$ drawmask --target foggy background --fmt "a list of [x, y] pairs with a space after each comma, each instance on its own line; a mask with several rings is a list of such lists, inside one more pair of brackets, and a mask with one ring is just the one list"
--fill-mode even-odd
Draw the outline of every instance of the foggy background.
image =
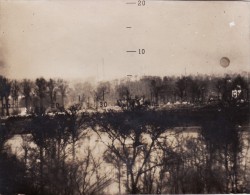
[[[1, 73], [11, 78], [35, 78], [41, 76], [48, 77], [60, 77], [65, 79], [106, 80], [123, 77], [129, 74], [141, 76], [146, 75], [184, 75], [186, 70], [186, 74], [209, 74], [240, 73], [248, 70], [250, 60], [249, 53], [250, 49], [249, 42], [249, 26], [250, 22], [249, 11], [249, 2], [224, 2], [146, 1], [146, 6], [128, 5], [125, 0], [113, 1], [109, 0], [103, 1], [93, 1], [86, 0], [82, 1], [0, 1], [0, 59]], [[226, 69], [220, 66], [220, 60], [223, 56], [230, 58], [230, 65]], [[126, 53], [127, 50], [137, 50], [144, 48], [146, 52], [143, 56], [136, 53]]]

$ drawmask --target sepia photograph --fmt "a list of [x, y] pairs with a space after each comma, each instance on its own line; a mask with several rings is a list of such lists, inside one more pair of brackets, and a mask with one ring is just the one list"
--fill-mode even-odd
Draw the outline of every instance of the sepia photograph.
[[225, 1], [151, 0], [0, 0], [0, 195], [116, 195], [139, 194], [250, 194], [250, 5], [250, 1]]

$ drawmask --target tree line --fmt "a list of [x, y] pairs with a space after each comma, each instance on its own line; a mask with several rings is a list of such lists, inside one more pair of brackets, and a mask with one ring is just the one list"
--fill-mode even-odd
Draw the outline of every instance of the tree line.
[[1, 115], [10, 115], [10, 107], [12, 110], [12, 114], [17, 114], [20, 106], [25, 107], [28, 114], [33, 112], [38, 113], [44, 113], [47, 107], [56, 107], [55, 103], [59, 101], [60, 103], [59, 107], [63, 108], [64, 106], [66, 95], [68, 88], [68, 83], [62, 79], [56, 79], [58, 80], [52, 79], [46, 80], [42, 77], [38, 78], [34, 81], [27, 79], [20, 81], [15, 80], [11, 80], [3, 76], [0, 76], [0, 89], [1, 111]]
[[[25, 107], [27, 113], [44, 113], [49, 109], [54, 109], [61, 110], [75, 103], [81, 103], [86, 108], [95, 108], [117, 105], [117, 100], [137, 100], [141, 99], [149, 105], [160, 105], [172, 103], [206, 104], [210, 101], [220, 101], [225, 103], [229, 103], [233, 100], [249, 101], [249, 88], [250, 82], [246, 77], [239, 75], [226, 75], [223, 77], [214, 76], [198, 75], [196, 76], [184, 76], [180, 77], [170, 76], [161, 77], [153, 76], [145, 76], [139, 79], [135, 80], [129, 77], [124, 79], [111, 81], [100, 82], [95, 85], [88, 82], [80, 82], [72, 84], [62, 79], [46, 79], [42, 77], [34, 80], [25, 79], [21, 81], [12, 80], [0, 75], [0, 89], [1, 115], [17, 114], [19, 112], [19, 107]], [[232, 93], [235, 89], [235, 94]]]
[[[249, 136], [244, 138], [244, 132], [241, 126], [249, 122], [249, 114], [243, 117], [236, 112], [218, 112], [205, 115], [201, 113], [196, 122], [199, 126], [196, 137], [186, 133], [185, 121], [184, 117], [191, 118], [187, 115], [179, 117], [168, 111], [144, 111], [140, 110], [119, 112], [112, 111], [101, 113], [91, 113], [81, 112], [81, 106], [77, 104], [70, 107], [63, 113], [58, 113], [53, 116], [45, 115], [39, 115], [26, 119], [17, 120], [10, 117], [0, 124], [0, 193], [5, 194], [72, 195], [109, 194], [107, 190], [110, 185], [117, 184], [116, 191], [118, 195], [122, 193], [129, 194], [159, 194], [198, 193], [238, 193], [249, 192], [250, 188], [249, 183], [250, 178], [249, 165]], [[13, 152], [8, 144], [13, 135], [11, 131], [17, 127], [29, 131], [21, 135], [21, 152]]]

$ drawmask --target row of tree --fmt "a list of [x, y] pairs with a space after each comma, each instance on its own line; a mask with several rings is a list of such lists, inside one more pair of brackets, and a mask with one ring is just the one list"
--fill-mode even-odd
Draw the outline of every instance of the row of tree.
[[[0, 194], [36, 194], [71, 195], [104, 194], [111, 183], [118, 183], [117, 193], [138, 194], [136, 193], [152, 194], [205, 193], [228, 193], [249, 192], [249, 136], [243, 139], [243, 132], [238, 128], [239, 121], [243, 119], [247, 122], [246, 116], [241, 118], [237, 113], [222, 113], [209, 115], [208, 119], [202, 113], [203, 118], [195, 119], [200, 126], [196, 136], [189, 136], [185, 128], [174, 128], [180, 125], [181, 120], [176, 121], [176, 117], [181, 118], [166, 111], [141, 111], [111, 112], [89, 114], [80, 112], [80, 105], [73, 105], [63, 114], [57, 114], [53, 117], [45, 116], [32, 117], [31, 120], [18, 121], [10, 118], [0, 125], [1, 140], [0, 144], [0, 175]], [[8, 140], [12, 137], [10, 133], [17, 126], [22, 129], [26, 129], [26, 134], [22, 134], [21, 153], [14, 154], [6, 148]], [[95, 153], [95, 147], [101, 148], [105, 151]], [[107, 169], [108, 164], [112, 165], [114, 173]], [[191, 116], [185, 116], [189, 121]], [[97, 143], [102, 144], [96, 147]]]
[[247, 99], [248, 89], [250, 84], [247, 79], [239, 75], [226, 75], [225, 77], [207, 76], [198, 76], [168, 77], [145, 77], [137, 81], [131, 81], [121, 85], [117, 88], [119, 92], [120, 97], [125, 96], [144, 96], [152, 102], [158, 104], [164, 104], [169, 102], [184, 101], [194, 103], [204, 103], [208, 101], [210, 97], [216, 98], [220, 100], [227, 101], [231, 100], [232, 94], [232, 90], [237, 88], [238, 85], [245, 94], [243, 99]]
[[98, 83], [97, 86], [87, 82], [74, 84], [73, 87], [69, 87], [69, 83], [61, 79], [51, 79], [47, 80], [43, 78], [39, 78], [34, 81], [25, 79], [22, 81], [10, 80], [0, 75], [0, 95], [2, 107], [2, 115], [10, 115], [9, 108], [12, 107], [12, 113], [17, 113], [19, 106], [26, 107], [27, 112], [44, 113], [49, 108], [55, 108], [63, 110], [63, 108], [71, 105], [74, 103], [81, 103], [86, 108], [95, 108], [109, 106], [113, 106], [117, 104], [117, 100], [142, 99], [152, 105], [164, 104], [178, 102], [187, 102], [195, 104], [207, 103], [211, 99], [219, 101], [228, 102], [232, 101], [232, 91], [236, 89], [241, 91], [238, 98], [245, 101], [249, 101], [249, 87], [250, 83], [245, 77], [238, 75], [227, 75], [224, 77], [208, 76], [205, 75], [199, 76], [168, 77], [170, 76], [163, 77], [145, 76], [136, 81], [129, 78], [121, 80], [116, 80], [111, 82], [107, 81]]
[[[197, 136], [190, 136], [185, 128], [174, 128], [177, 126], [183, 126], [184, 119], [179, 118], [178, 122], [175, 115], [164, 111], [150, 112], [133, 111], [135, 112], [114, 113], [110, 112], [102, 114], [97, 119], [96, 132], [100, 135], [100, 139], [105, 143], [108, 149], [105, 155], [107, 161], [116, 167], [118, 182], [124, 181], [125, 187], [127, 192], [133, 194], [139, 193], [148, 194], [159, 194], [212, 193], [234, 193], [245, 192], [249, 187], [248, 183], [249, 179], [249, 164], [247, 155], [249, 155], [249, 137], [244, 137], [241, 130], [235, 126], [239, 122], [235, 113], [227, 113], [204, 116], [195, 120], [200, 125], [201, 129], [197, 130]], [[107, 134], [111, 141], [104, 138], [102, 133]], [[181, 116], [189, 121], [192, 119], [185, 116]], [[125, 170], [125, 174], [121, 174], [121, 170]], [[229, 120], [232, 116], [234, 119]]]
[[[102, 194], [103, 189], [110, 185], [111, 179], [106, 172], [99, 171], [103, 165], [100, 156], [94, 156], [88, 144], [84, 144], [83, 151], [79, 149], [80, 141], [86, 141], [89, 131], [87, 128], [90, 124], [91, 115], [83, 113], [78, 113], [80, 109], [79, 105], [74, 105], [62, 114], [56, 114], [53, 118], [46, 115], [40, 115], [33, 117], [29, 120], [19, 121], [13, 118], [6, 119], [5, 123], [0, 125], [1, 140], [0, 145], [0, 194], [55, 195], [69, 195]], [[21, 138], [19, 149], [13, 152], [9, 146], [8, 142], [14, 134], [16, 127], [24, 129], [25, 133], [18, 134]]]
[[187, 102], [197, 104], [206, 103], [211, 99], [219, 101], [228, 102], [232, 101], [232, 91], [235, 89], [240, 89], [241, 93], [237, 99], [249, 100], [249, 91], [250, 83], [247, 77], [239, 75], [226, 75], [223, 77], [215, 76], [199, 75], [197, 76], [184, 76], [180, 77], [170, 76], [161, 77], [151, 76], [145, 76], [137, 80], [133, 80], [133, 78], [128, 78], [120, 80], [115, 80], [112, 82], [102, 82], [95, 88], [88, 83], [79, 83], [75, 85], [75, 96], [80, 96], [82, 101], [93, 102], [94, 105], [97, 105], [98, 101], [106, 101], [110, 105], [115, 105], [118, 100], [141, 99], [142, 97], [144, 101], [148, 101], [151, 105], [155, 105], [179, 102]]
[[[55, 107], [55, 103], [59, 101], [61, 107], [65, 107], [64, 106], [65, 99], [68, 88], [68, 83], [61, 79], [56, 80], [52, 79], [46, 80], [43, 78], [37, 78], [34, 82], [25, 78], [23, 81], [10, 80], [3, 76], [0, 76], [0, 88], [1, 112], [2, 115], [10, 115], [10, 108], [12, 108], [13, 114], [18, 113], [18, 107], [26, 107], [27, 113], [32, 112], [43, 113], [47, 107]], [[12, 102], [9, 102], [11, 98]]]

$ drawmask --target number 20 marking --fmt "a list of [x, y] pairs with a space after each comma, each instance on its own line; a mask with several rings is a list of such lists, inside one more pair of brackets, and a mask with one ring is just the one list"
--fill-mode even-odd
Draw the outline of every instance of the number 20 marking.
[[146, 2], [145, 0], [138, 0], [138, 6], [145, 6]]

